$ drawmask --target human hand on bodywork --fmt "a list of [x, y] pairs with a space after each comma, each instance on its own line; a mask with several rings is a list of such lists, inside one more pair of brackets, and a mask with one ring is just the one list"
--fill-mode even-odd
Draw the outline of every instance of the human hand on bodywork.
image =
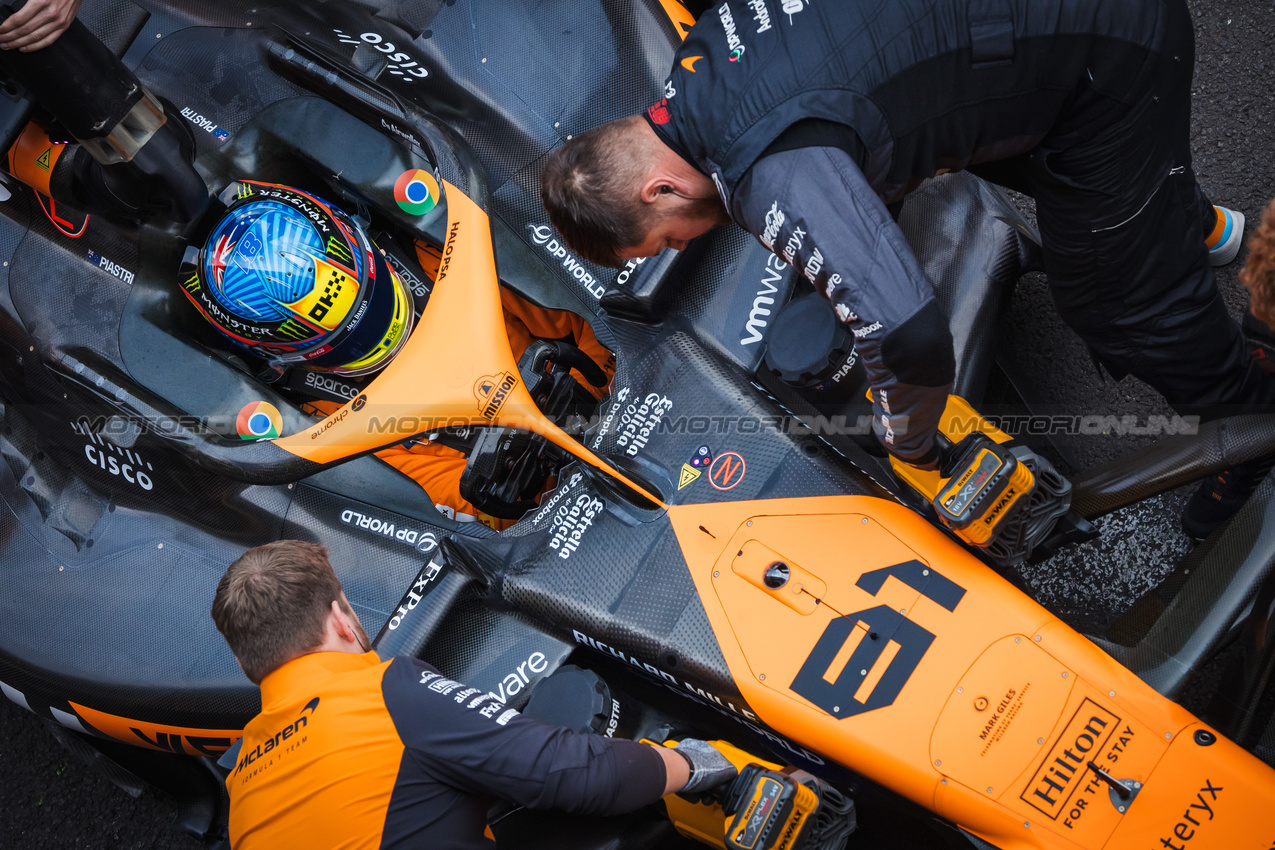
[[17, 11], [13, 12], [0, 26], [0, 49], [8, 50], [16, 49], [26, 53], [39, 50], [52, 44], [68, 28], [78, 12], [81, 0], [27, 0]]

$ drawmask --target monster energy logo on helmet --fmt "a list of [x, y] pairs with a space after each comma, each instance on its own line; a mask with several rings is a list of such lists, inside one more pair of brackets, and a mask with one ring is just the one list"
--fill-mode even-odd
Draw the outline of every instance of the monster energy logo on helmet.
[[189, 248], [181, 270], [184, 292], [204, 317], [228, 338], [265, 359], [345, 374], [363, 374], [383, 367], [407, 339], [413, 320], [409, 293], [357, 222], [319, 197], [291, 187], [242, 180], [225, 189], [220, 198], [229, 205], [206, 232], [201, 249]]

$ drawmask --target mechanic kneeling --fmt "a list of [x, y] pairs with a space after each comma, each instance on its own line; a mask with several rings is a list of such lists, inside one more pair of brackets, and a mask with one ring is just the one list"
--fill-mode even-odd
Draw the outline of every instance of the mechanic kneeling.
[[478, 848], [495, 846], [484, 837], [488, 794], [532, 808], [596, 815], [618, 814], [639, 809], [674, 791], [698, 793], [734, 778], [735, 768], [704, 741], [685, 740], [674, 750], [553, 727], [507, 708], [493, 696], [451, 682], [430, 666], [412, 658], [379, 659], [344, 594], [323, 546], [299, 541], [281, 541], [251, 549], [230, 566], [218, 586], [211, 614], [248, 678], [262, 687], [262, 712], [247, 725], [237, 762], [226, 782], [230, 798], [230, 838], [235, 849], [292, 847], [381, 847]]

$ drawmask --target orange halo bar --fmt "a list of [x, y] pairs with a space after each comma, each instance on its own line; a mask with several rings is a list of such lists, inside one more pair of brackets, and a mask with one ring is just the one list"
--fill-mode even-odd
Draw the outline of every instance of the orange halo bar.
[[505, 426], [533, 432], [663, 508], [664, 503], [561, 430], [538, 409], [523, 382], [505, 331], [488, 216], [461, 190], [443, 180], [449, 220], [438, 276], [427, 306], [403, 350], [363, 393], [321, 422], [273, 442], [292, 454], [323, 465], [365, 453], [444, 427], [479, 426]]

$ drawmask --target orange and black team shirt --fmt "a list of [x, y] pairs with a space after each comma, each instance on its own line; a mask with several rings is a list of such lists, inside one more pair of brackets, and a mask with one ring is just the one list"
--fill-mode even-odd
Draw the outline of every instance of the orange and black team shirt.
[[266, 677], [261, 685], [263, 711], [247, 725], [235, 767], [228, 778], [230, 836], [233, 850], [275, 850], [286, 847], [343, 848], [428, 848], [432, 850], [473, 850], [495, 846], [484, 835], [489, 795], [532, 808], [552, 808], [572, 813], [606, 815], [631, 811], [659, 800], [666, 780], [662, 759], [646, 744], [576, 733], [523, 716], [493, 696], [446, 678], [431, 666], [407, 657], [381, 661], [374, 651], [362, 654], [321, 652], [295, 658]]

